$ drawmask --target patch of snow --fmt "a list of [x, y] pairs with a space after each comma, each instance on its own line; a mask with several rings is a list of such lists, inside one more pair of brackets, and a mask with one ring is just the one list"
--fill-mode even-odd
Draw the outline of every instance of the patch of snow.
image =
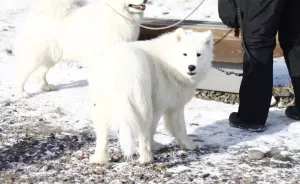
[[181, 165], [179, 165], [179, 166], [168, 169], [167, 172], [174, 173], [180, 173], [191, 170], [191, 168]]

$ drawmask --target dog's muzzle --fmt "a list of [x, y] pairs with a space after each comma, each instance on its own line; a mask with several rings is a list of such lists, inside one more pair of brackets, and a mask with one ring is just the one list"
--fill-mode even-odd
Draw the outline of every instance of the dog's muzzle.
[[127, 5], [132, 8], [134, 8], [138, 10], [144, 11], [146, 8], [145, 4], [136, 5], [132, 4]]

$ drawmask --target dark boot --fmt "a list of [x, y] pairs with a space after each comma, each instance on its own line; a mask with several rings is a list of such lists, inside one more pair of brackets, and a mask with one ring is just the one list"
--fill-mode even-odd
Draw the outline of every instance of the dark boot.
[[265, 126], [264, 125], [254, 124], [250, 124], [243, 121], [239, 119], [238, 114], [237, 112], [232, 112], [234, 113], [231, 113], [229, 118], [230, 124], [233, 127], [242, 129], [247, 131], [254, 132], [263, 132], [265, 130]]
[[285, 112], [286, 116], [290, 118], [290, 119], [299, 120], [300, 120], [300, 113], [298, 109], [294, 106], [290, 106], [286, 108]]

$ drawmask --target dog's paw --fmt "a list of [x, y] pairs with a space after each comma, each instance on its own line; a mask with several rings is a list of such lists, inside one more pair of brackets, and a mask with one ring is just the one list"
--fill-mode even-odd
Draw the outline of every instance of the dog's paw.
[[157, 151], [161, 149], [167, 147], [165, 145], [155, 141], [152, 141], [151, 145], [151, 149], [155, 151]]
[[25, 98], [30, 98], [31, 96], [29, 93], [25, 92], [16, 92], [14, 95], [15, 97], [20, 99]]
[[140, 153], [140, 155], [138, 160], [140, 164], [148, 164], [153, 162], [153, 156], [150, 150], [150, 152], [149, 152], [145, 150], [144, 151], [140, 151], [139, 155]]
[[140, 164], [148, 164], [153, 163], [153, 156], [151, 155], [147, 155], [149, 156], [140, 156], [138, 160]]
[[99, 164], [106, 164], [108, 161], [108, 157], [106, 155], [94, 154], [91, 156], [90, 155], [89, 161], [90, 163]]
[[185, 141], [180, 145], [182, 149], [187, 150], [193, 150], [197, 149], [198, 146], [192, 141], [191, 140], [187, 140]]
[[56, 89], [57, 88], [53, 85], [49, 84], [45, 84], [41, 86], [41, 90], [46, 91], [52, 91]]

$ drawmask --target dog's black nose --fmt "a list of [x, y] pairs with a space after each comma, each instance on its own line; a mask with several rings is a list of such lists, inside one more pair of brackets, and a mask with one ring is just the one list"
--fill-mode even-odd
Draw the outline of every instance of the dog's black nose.
[[188, 68], [190, 72], [191, 70], [191, 72], [195, 70], [196, 68], [196, 66], [194, 65], [189, 65]]

